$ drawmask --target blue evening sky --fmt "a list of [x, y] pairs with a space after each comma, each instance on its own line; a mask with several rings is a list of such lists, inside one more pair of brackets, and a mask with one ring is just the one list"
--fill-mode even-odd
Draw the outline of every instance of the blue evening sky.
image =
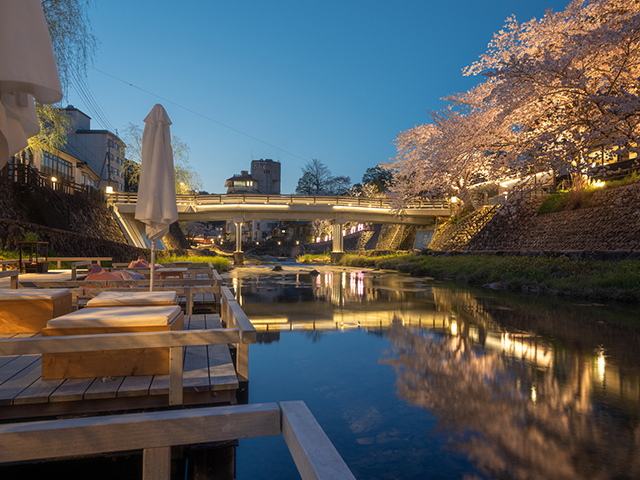
[[199, 173], [206, 191], [223, 194], [225, 180], [241, 170], [249, 170], [251, 159], [271, 158], [282, 163], [282, 193], [293, 193], [303, 166], [315, 157], [326, 164], [334, 175], [349, 175], [353, 183], [360, 182], [364, 171], [395, 156], [394, 138], [399, 132], [429, 121], [429, 111], [444, 107], [443, 96], [471, 88], [479, 79], [462, 75], [462, 69], [476, 60], [511, 13], [521, 21], [543, 16], [546, 9], [563, 10], [569, 0], [452, 0], [448, 2], [424, 0], [321, 1], [223, 1], [111, 0], [97, 2], [91, 9], [92, 28], [100, 43], [92, 68], [88, 68], [88, 84], [93, 98], [110, 125], [103, 125], [87, 102], [72, 88], [67, 101], [92, 117], [92, 128], [115, 128], [121, 133], [129, 122], [143, 126], [143, 120], [155, 103], [163, 104], [173, 122], [171, 131], [190, 147], [190, 165]]

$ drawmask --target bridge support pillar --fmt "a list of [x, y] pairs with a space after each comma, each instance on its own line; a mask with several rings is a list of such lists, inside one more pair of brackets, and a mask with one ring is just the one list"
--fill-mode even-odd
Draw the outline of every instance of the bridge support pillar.
[[234, 221], [235, 225], [236, 245], [236, 250], [234, 253], [234, 265], [243, 265], [244, 261], [244, 255], [242, 249], [242, 222], [238, 221]]
[[332, 226], [333, 242], [333, 250], [331, 253], [331, 261], [334, 263], [338, 262], [345, 255], [344, 250], [344, 242], [343, 233], [344, 223], [336, 223]]

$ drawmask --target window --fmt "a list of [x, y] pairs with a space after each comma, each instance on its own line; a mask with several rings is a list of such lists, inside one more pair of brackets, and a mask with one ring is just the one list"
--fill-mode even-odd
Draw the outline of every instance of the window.
[[57, 156], [43, 150], [43, 155], [41, 167], [42, 173], [46, 176], [54, 176], [60, 180], [73, 181], [73, 165], [69, 162]]

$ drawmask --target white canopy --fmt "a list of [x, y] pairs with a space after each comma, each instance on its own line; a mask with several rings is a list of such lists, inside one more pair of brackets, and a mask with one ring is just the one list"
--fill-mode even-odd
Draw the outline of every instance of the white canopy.
[[157, 103], [145, 119], [145, 126], [142, 145], [142, 159], [135, 218], [146, 224], [146, 237], [153, 240], [163, 237], [169, 231], [169, 226], [178, 219], [176, 200], [174, 169], [170, 129], [171, 122], [164, 108]]
[[145, 128], [143, 134], [141, 170], [139, 180], [138, 195], [135, 213], [135, 218], [146, 224], [146, 237], [151, 240], [151, 265], [150, 290], [153, 291], [153, 285], [155, 269], [155, 244], [157, 239], [161, 238], [168, 233], [170, 225], [178, 219], [176, 199], [174, 168], [170, 129], [171, 122], [164, 108], [157, 103], [145, 119]]
[[62, 92], [48, 30], [42, 8], [39, 0], [1, 0], [0, 5], [0, 168], [4, 167], [9, 157], [28, 146], [27, 139], [39, 132], [39, 124], [35, 108], [34, 99], [40, 103], [47, 104], [56, 103], [62, 99]]

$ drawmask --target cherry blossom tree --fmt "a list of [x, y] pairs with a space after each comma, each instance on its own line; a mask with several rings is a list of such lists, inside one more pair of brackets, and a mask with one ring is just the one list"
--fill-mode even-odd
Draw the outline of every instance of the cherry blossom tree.
[[400, 174], [391, 195], [400, 207], [418, 196], [457, 196], [468, 206], [472, 203], [465, 188], [474, 180], [489, 180], [508, 177], [523, 179], [536, 172], [549, 171], [581, 178], [596, 166], [597, 161], [614, 154], [622, 158], [640, 150], [640, 87], [637, 80], [640, 76], [640, 3], [636, 0], [574, 0], [561, 12], [548, 11], [542, 18], [520, 23], [513, 17], [508, 18], [503, 29], [494, 35], [486, 53], [464, 71], [468, 75], [482, 75], [486, 79], [468, 92], [448, 96], [449, 108], [432, 115], [434, 123], [417, 126], [396, 136], [397, 155], [390, 165], [399, 169]]

